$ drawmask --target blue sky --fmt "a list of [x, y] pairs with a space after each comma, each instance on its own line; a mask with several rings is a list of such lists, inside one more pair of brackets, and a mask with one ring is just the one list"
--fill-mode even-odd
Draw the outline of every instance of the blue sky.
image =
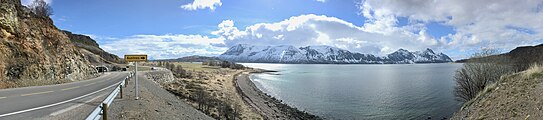
[[[227, 50], [229, 46], [238, 44], [273, 45], [292, 45], [296, 46], [319, 45], [327, 45], [362, 53], [367, 53], [381, 55], [387, 54], [401, 48], [413, 51], [429, 48], [449, 55], [454, 59], [466, 58], [472, 53], [483, 48], [492, 48], [508, 51], [520, 45], [534, 45], [542, 43], [543, 19], [543, 2], [539, 0], [520, 2], [513, 0], [494, 1], [472, 0], [439, 1], [397, 0], [45, 0], [53, 6], [54, 14], [52, 18], [58, 28], [93, 37], [105, 50], [121, 56], [125, 54], [138, 53], [148, 54], [154, 59], [175, 58], [191, 55], [204, 55], [215, 56]], [[22, 0], [23, 4], [29, 4], [28, 0]]]
[[165, 34], [169, 33], [196, 34], [205, 34], [210, 35], [210, 32], [216, 30], [217, 25], [224, 20], [231, 20], [236, 21], [238, 27], [244, 28], [244, 27], [258, 23], [269, 22], [276, 22], [294, 16], [306, 14], [315, 14], [333, 16], [350, 22], [357, 25], [362, 25], [365, 17], [358, 15], [358, 9], [355, 5], [357, 1], [353, 0], [327, 1], [326, 4], [321, 2], [304, 0], [237, 0], [221, 1], [222, 5], [214, 10], [209, 9], [188, 11], [180, 8], [181, 5], [188, 4], [192, 2], [191, 0], [162, 0], [158, 1], [146, 0], [55, 0], [52, 5], [55, 12], [55, 23], [59, 28], [66, 29], [77, 32], [110, 36], [126, 36], [138, 34]]

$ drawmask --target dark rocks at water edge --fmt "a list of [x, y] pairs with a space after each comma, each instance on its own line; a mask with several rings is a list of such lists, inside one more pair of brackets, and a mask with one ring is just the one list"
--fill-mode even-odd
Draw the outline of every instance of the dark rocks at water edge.
[[324, 64], [402, 64], [425, 63], [441, 63], [452, 62], [452, 60], [446, 55], [442, 53], [436, 53], [429, 48], [423, 51], [410, 52], [410, 51], [403, 49], [398, 50], [385, 56], [377, 56], [370, 54], [366, 54], [358, 53], [330, 46], [316, 46], [296, 47], [288, 45], [272, 46], [257, 46], [244, 44], [241, 44], [233, 46], [224, 53], [219, 56], [220, 59], [238, 62], [259, 63], [281, 63], [304, 64], [317, 64], [315, 63]]

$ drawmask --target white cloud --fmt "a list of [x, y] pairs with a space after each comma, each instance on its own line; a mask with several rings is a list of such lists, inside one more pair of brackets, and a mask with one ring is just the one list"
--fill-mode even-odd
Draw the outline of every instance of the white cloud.
[[437, 38], [439, 43], [446, 44], [442, 47], [448, 50], [456, 50], [467, 51], [481, 48], [482, 47], [490, 47], [503, 49], [507, 51], [521, 45], [529, 45], [540, 44], [543, 40], [543, 0], [526, 0], [522, 1], [514, 0], [496, 0], [492, 1], [484, 0], [362, 0], [359, 5], [362, 15], [369, 19], [363, 28], [369, 31], [373, 31], [386, 34], [398, 30], [396, 25], [398, 16], [408, 18], [410, 22], [410, 26], [420, 26], [421, 23], [424, 30], [426, 23], [436, 22], [453, 27], [456, 33]]
[[[382, 55], [387, 54], [401, 48], [413, 50], [421, 50], [428, 47], [432, 48], [436, 48], [442, 44], [435, 39], [429, 36], [424, 29], [416, 28], [412, 26], [403, 28], [396, 28], [389, 30], [375, 29], [365, 26], [357, 26], [349, 22], [337, 18], [320, 15], [309, 14], [292, 17], [279, 22], [271, 23], [260, 23], [246, 27], [245, 29], [241, 30], [234, 26], [233, 20], [226, 20], [219, 24], [219, 30], [212, 32], [212, 34], [225, 38], [225, 45], [230, 46], [237, 44], [272, 45], [292, 45], [296, 46], [319, 45], [326, 45], [338, 47], [358, 52]], [[413, 32], [412, 29], [416, 29], [421, 32]]]
[[327, 1], [325, 0], [316, 0], [314, 1], [325, 3]]
[[226, 50], [225, 46], [219, 46], [224, 44], [224, 38], [210, 38], [206, 36], [196, 35], [137, 35], [129, 37], [117, 39], [112, 42], [106, 43], [100, 46], [105, 50], [121, 56], [127, 54], [149, 54], [151, 59], [157, 59], [178, 58], [191, 55], [206, 55], [211, 56], [220, 54]]
[[222, 5], [222, 2], [219, 0], [195, 0], [191, 3], [187, 4], [181, 6], [181, 9], [182, 8], [186, 10], [193, 10], [204, 9], [209, 8], [211, 10], [215, 10], [217, 6], [218, 7]]
[[[215, 37], [199, 35], [136, 35], [124, 38], [115, 38], [106, 40], [111, 42], [107, 42], [101, 45], [105, 50], [118, 55], [143, 53], [151, 55], [152, 59], [176, 58], [191, 55], [217, 55], [221, 54], [231, 46], [238, 44], [269, 45], [292, 45], [296, 46], [321, 45], [326, 45], [333, 46], [357, 52], [381, 55], [390, 53], [400, 48], [412, 50], [421, 50], [428, 47], [435, 48], [442, 45], [442, 43], [428, 36], [424, 29], [417, 32], [407, 31], [418, 28], [413, 27], [403, 28], [396, 28], [385, 34], [375, 31], [371, 31], [363, 26], [357, 26], [351, 23], [337, 18], [320, 15], [309, 14], [305, 15], [295, 16], [285, 20], [273, 23], [260, 23], [249, 26], [242, 30], [238, 29], [232, 20], [225, 20], [218, 25], [218, 30], [211, 32]], [[96, 39], [104, 38], [108, 37], [100, 37]]]

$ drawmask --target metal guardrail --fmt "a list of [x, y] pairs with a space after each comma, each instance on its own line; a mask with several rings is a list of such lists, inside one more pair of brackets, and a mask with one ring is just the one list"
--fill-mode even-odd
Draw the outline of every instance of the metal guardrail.
[[108, 108], [112, 103], [116, 96], [120, 93], [120, 97], [122, 100], [123, 93], [122, 88], [123, 86], [126, 87], [126, 85], [129, 79], [133, 77], [134, 73], [133, 72], [129, 72], [131, 73], [122, 81], [116, 84], [120, 84], [102, 101], [102, 104], [98, 105], [88, 116], [86, 119], [87, 120], [98, 120], [101, 118], [103, 118], [103, 120], [107, 120]]

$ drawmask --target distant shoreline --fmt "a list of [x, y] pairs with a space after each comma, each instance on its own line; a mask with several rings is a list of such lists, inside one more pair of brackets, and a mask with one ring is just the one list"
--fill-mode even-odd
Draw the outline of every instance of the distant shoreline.
[[243, 98], [244, 102], [253, 108], [253, 110], [258, 111], [264, 118], [269, 119], [323, 119], [318, 116], [313, 115], [304, 111], [301, 111], [288, 105], [277, 99], [263, 92], [259, 89], [256, 86], [249, 77], [250, 74], [258, 73], [273, 72], [278, 72], [278, 71], [259, 69], [255, 69], [251, 68], [245, 72], [236, 75], [234, 82], [239, 93]]
[[454, 62], [454, 61], [452, 62], [436, 62], [420, 63], [285, 63], [269, 62], [235, 62], [238, 63], [243, 64], [247, 63], [251, 63], [266, 64], [329, 64], [346, 65], [351, 65], [356, 64], [365, 65], [365, 64], [369, 65], [373, 65], [386, 64], [386, 65], [391, 64], [443, 64], [454, 63], [458, 63], [459, 62]]

